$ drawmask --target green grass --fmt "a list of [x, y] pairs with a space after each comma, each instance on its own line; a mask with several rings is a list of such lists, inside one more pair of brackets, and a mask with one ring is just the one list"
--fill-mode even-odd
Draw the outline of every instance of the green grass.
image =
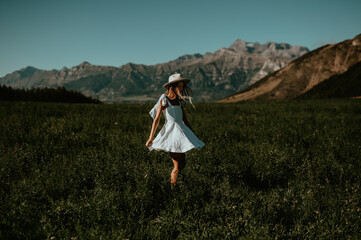
[[168, 154], [163, 152], [149, 152], [145, 145], [150, 131], [152, 120], [148, 114], [151, 104], [128, 104], [108, 105], [41, 103], [0, 102], [0, 239], [7, 239], [95, 239], [273, 239], [277, 238], [312, 239], [361, 238], [361, 176], [361, 105], [359, 100], [318, 100], [314, 101], [274, 102], [256, 102], [232, 104], [196, 104], [197, 110], [187, 107], [187, 116], [196, 134], [206, 145], [203, 149], [187, 152], [187, 165], [179, 179], [178, 188], [171, 192], [169, 180], [172, 163]]

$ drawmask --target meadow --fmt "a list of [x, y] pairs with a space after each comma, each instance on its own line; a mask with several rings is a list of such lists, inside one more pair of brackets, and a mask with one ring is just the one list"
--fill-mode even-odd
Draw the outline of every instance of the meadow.
[[303, 100], [283, 102], [248, 102], [232, 104], [196, 104], [196, 111], [190, 106], [186, 107], [187, 116], [196, 134], [206, 145], [203, 149], [187, 152], [187, 165], [179, 178], [178, 185], [174, 190], [170, 190], [170, 173], [173, 166], [168, 153], [151, 151], [144, 147], [151, 128], [152, 120], [148, 113], [152, 104], [88, 104], [13, 102], [0, 102], [0, 239], [277, 239], [356, 239], [361, 237], [361, 161], [361, 101], [356, 99], [336, 100]]

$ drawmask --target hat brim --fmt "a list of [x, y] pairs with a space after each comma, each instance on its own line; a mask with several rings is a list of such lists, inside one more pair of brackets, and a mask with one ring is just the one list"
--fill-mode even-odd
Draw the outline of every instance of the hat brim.
[[183, 82], [187, 83], [190, 82], [190, 79], [184, 78], [180, 79], [178, 79], [167, 83], [165, 84], [164, 84], [163, 88], [168, 89], [168, 87], [172, 84], [179, 82]]

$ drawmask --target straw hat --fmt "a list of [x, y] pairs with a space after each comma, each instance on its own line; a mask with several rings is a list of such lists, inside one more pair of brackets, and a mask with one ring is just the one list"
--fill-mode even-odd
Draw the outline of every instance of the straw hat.
[[169, 77], [168, 82], [169, 83], [164, 84], [164, 88], [168, 89], [169, 86], [174, 83], [182, 81], [186, 83], [187, 83], [191, 80], [190, 79], [184, 78], [178, 73], [174, 73], [176, 74], [173, 74]]

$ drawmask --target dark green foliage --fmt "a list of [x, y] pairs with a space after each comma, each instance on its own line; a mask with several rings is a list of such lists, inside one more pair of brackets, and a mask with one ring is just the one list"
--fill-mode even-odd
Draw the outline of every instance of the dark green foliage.
[[95, 98], [85, 96], [81, 93], [76, 91], [71, 90], [67, 90], [63, 87], [51, 88], [34, 88], [25, 90], [23, 89], [14, 89], [10, 87], [4, 85], [0, 87], [0, 100], [11, 101], [26, 101], [49, 102], [53, 102], [76, 103], [102, 103], [97, 99], [93, 99]]
[[0, 102], [0, 239], [70, 239], [74, 236], [78, 239], [257, 239], [356, 239], [361, 237], [361, 196], [360, 192], [361, 152], [361, 103], [357, 100], [317, 100], [319, 101], [261, 102], [230, 104], [196, 104], [197, 111], [187, 106], [187, 116], [199, 138], [206, 143], [204, 149], [187, 152], [187, 165], [179, 179], [178, 187], [171, 192], [169, 180], [172, 163], [168, 154], [163, 152], [149, 152], [145, 145], [153, 121], [148, 114], [151, 104], [87, 105], [83, 104]]

